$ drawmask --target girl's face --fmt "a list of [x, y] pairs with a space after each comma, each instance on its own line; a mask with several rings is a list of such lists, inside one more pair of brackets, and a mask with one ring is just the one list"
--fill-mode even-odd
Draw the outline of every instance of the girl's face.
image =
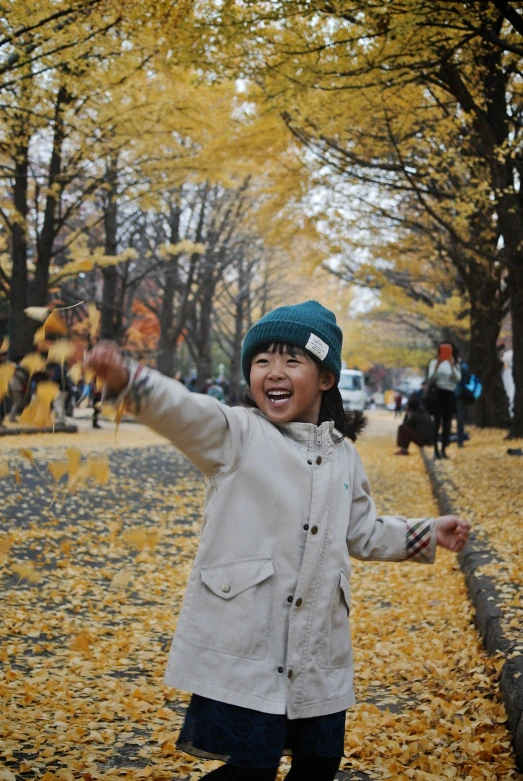
[[322, 394], [334, 384], [334, 376], [323, 370], [304, 352], [295, 346], [290, 353], [286, 347], [279, 353], [272, 345], [267, 351], [259, 353], [252, 359], [250, 379], [252, 395], [257, 406], [271, 422], [279, 424], [290, 422], [302, 422], [318, 424]]

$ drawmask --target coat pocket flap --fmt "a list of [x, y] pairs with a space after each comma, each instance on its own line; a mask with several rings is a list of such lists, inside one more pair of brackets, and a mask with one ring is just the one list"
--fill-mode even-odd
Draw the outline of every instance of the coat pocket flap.
[[344, 572], [340, 573], [340, 588], [342, 592], [347, 608], [348, 614], [350, 611], [350, 604], [351, 596], [350, 587], [350, 583], [348, 578]]
[[265, 581], [275, 573], [271, 558], [258, 558], [239, 560], [218, 565], [201, 567], [201, 578], [203, 582], [215, 595], [225, 599], [231, 599], [246, 590]]

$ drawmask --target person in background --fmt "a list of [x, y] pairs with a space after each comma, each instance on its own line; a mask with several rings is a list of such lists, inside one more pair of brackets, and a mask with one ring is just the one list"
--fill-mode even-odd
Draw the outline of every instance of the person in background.
[[424, 410], [420, 405], [417, 392], [413, 392], [409, 397], [405, 416], [402, 424], [398, 427], [397, 436], [397, 445], [399, 449], [395, 453], [395, 455], [409, 455], [408, 449], [411, 442], [413, 442], [420, 447], [433, 444], [433, 423], [429, 413]]
[[402, 406], [403, 398], [401, 393], [397, 392], [396, 392], [394, 396], [394, 405], [395, 403], [394, 412], [394, 417], [401, 416], [402, 412]]
[[14, 421], [17, 416], [21, 413], [28, 402], [29, 398], [29, 372], [18, 364], [23, 358], [19, 358], [14, 360], [17, 366], [14, 374], [9, 382], [9, 394], [11, 401], [11, 408], [9, 416], [9, 421]]
[[217, 399], [224, 404], [225, 401], [225, 395], [223, 389], [217, 380], [212, 379], [209, 384], [206, 393], [211, 396]]
[[456, 413], [457, 435], [457, 444], [458, 448], [463, 448], [465, 440], [465, 428], [466, 406], [464, 395], [464, 390], [463, 386], [467, 383], [470, 377], [470, 370], [467, 362], [459, 359], [459, 353], [458, 349], [454, 347], [453, 352], [454, 359], [459, 366], [461, 371], [461, 378], [455, 387], [455, 401]]
[[[461, 379], [461, 370], [454, 357], [452, 345], [443, 342], [439, 347], [438, 356], [430, 362], [428, 373], [428, 380], [436, 387], [437, 397], [437, 403], [433, 416], [434, 422], [433, 435], [435, 459], [448, 458], [446, 450], [450, 440], [451, 423], [455, 412], [455, 386]], [[440, 452], [438, 445], [438, 440], [440, 429], [442, 429], [442, 444]]]
[[58, 385], [59, 389], [57, 397], [53, 403], [53, 407], [56, 414], [56, 424], [61, 425], [66, 425], [66, 410], [67, 398], [70, 392], [70, 382], [67, 376], [65, 368], [59, 364], [55, 363], [48, 363], [47, 368], [47, 374], [52, 381]]

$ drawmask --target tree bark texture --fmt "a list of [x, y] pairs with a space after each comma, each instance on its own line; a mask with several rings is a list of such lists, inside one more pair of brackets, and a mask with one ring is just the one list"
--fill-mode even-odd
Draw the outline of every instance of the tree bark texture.
[[16, 360], [32, 349], [32, 340], [31, 331], [24, 310], [28, 303], [27, 238], [27, 227], [26, 223], [28, 211], [28, 139], [24, 139], [17, 149], [15, 163], [13, 201], [16, 214], [12, 222], [11, 239], [11, 248], [12, 266], [10, 300], [10, 356]]
[[[118, 175], [118, 161], [116, 157], [112, 157], [108, 163], [106, 180], [107, 188], [104, 206], [105, 256], [117, 256], [118, 208], [117, 197]], [[118, 274], [116, 266], [109, 266], [102, 269], [103, 285], [101, 316], [101, 338], [108, 339], [117, 339], [116, 320]]]

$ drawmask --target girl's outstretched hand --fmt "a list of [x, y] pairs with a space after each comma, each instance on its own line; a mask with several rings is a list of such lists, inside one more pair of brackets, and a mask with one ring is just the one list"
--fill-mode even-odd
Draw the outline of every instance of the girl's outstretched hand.
[[90, 352], [86, 353], [84, 360], [84, 366], [93, 370], [107, 385], [112, 392], [117, 394], [123, 390], [127, 385], [129, 381], [129, 374], [123, 363], [123, 357], [117, 342], [106, 340], [100, 340]]
[[452, 551], [459, 552], [463, 549], [468, 539], [471, 524], [455, 515], [446, 515], [436, 518], [437, 544]]

